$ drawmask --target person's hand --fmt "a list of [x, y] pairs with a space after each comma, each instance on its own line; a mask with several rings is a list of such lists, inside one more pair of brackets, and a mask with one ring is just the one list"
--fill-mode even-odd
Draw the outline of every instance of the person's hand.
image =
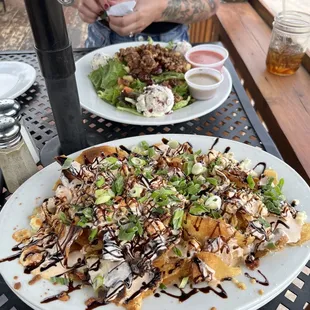
[[116, 0], [80, 0], [77, 5], [77, 8], [79, 12], [79, 14], [81, 18], [84, 22], [91, 23], [95, 22], [98, 17], [98, 16], [102, 15], [103, 11], [107, 10], [108, 8], [116, 3]]
[[111, 29], [117, 33], [122, 36], [127, 36], [131, 34], [141, 33], [144, 29], [152, 23], [159, 20], [164, 9], [162, 0], [153, 1], [147, 0], [137, 0], [137, 3], [133, 13], [122, 17], [109, 16], [109, 24]]

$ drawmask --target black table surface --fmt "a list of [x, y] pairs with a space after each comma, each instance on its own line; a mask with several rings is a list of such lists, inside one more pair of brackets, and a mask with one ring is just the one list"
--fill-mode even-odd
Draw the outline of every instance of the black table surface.
[[[233, 86], [231, 93], [225, 102], [216, 110], [202, 117], [178, 124], [161, 126], [143, 126], [129, 125], [113, 122], [93, 114], [83, 109], [83, 122], [89, 136], [93, 135], [98, 143], [134, 136], [160, 133], [165, 134], [172, 133], [205, 135], [226, 138], [245, 143], [262, 149], [280, 158], [280, 154], [271, 138], [259, 119], [240, 81], [232, 63], [228, 60], [225, 65], [232, 76]], [[34, 139], [36, 145], [40, 149], [57, 134], [52, 112], [48, 99], [45, 85], [36, 56], [34, 52], [0, 52], [0, 61], [20, 61], [32, 65], [37, 71], [36, 81], [31, 88], [17, 99], [23, 106], [22, 113], [25, 123]], [[265, 310], [304, 309], [310, 302], [310, 261], [292, 284], [261, 309]], [[0, 310], [26, 310], [31, 309], [20, 300], [9, 288], [0, 275]], [[73, 52], [76, 60], [91, 50], [80, 49]], [[3, 206], [8, 196], [6, 191], [0, 197], [0, 207]]]

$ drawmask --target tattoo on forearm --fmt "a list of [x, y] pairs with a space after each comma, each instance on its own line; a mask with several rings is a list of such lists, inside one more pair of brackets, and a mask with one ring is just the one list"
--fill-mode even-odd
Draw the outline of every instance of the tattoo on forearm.
[[218, 0], [168, 0], [168, 4], [166, 8], [162, 14], [162, 20], [167, 21], [171, 21], [183, 23], [189, 23], [200, 20], [208, 18], [214, 14], [217, 8]]

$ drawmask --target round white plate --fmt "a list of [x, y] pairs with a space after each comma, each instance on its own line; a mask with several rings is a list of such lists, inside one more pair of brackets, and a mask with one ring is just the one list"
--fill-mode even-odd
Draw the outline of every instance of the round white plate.
[[[261, 264], [259, 268], [267, 277], [270, 283], [269, 287], [264, 287], [258, 284], [251, 284], [248, 278], [239, 275], [238, 279], [246, 284], [248, 290], [242, 291], [229, 281], [222, 284], [228, 295], [228, 299], [222, 299], [213, 293], [205, 294], [200, 293], [181, 304], [176, 300], [162, 294], [161, 298], [149, 297], [143, 301], [143, 310], [189, 310], [187, 309], [203, 310], [213, 307], [223, 310], [242, 310], [257, 309], [272, 299], [291, 283], [308, 261], [310, 256], [310, 248], [306, 246], [300, 247], [288, 247], [283, 251], [269, 255], [261, 259]], [[52, 195], [52, 188], [60, 173], [60, 168], [58, 164], [54, 163], [39, 172], [26, 182], [16, 191], [5, 205], [0, 215], [0, 233], [1, 237], [0, 250], [1, 258], [12, 254], [11, 248], [15, 245], [15, 241], [11, 237], [14, 230], [29, 227], [28, 218], [34, 207], [39, 205], [46, 198]], [[0, 271], [5, 280], [14, 292], [29, 305], [35, 309], [52, 310], [57, 309], [74, 310], [85, 309], [84, 301], [92, 295], [91, 288], [73, 292], [68, 302], [57, 301], [46, 304], [41, 304], [42, 299], [60, 292], [64, 287], [53, 286], [49, 281], [42, 280], [31, 286], [27, 282], [33, 277], [24, 274], [21, 265], [17, 260], [0, 264]], [[268, 167], [272, 167], [278, 172], [279, 176], [285, 178], [284, 192], [289, 201], [297, 197], [301, 202], [297, 209], [304, 210], [310, 215], [310, 189], [303, 179], [289, 166], [275, 157], [259, 149], [237, 142], [224, 139], [220, 139], [214, 149], [224, 151], [227, 146], [231, 147], [236, 159], [240, 160], [246, 157], [252, 160], [253, 166], [259, 162], [266, 162]], [[189, 141], [196, 150], [201, 149], [205, 152], [210, 148], [215, 139], [211, 137], [191, 135], [148, 135], [150, 136], [128, 138], [114, 141], [105, 144], [117, 146], [122, 144], [129, 148], [144, 140], [151, 144], [160, 141], [164, 137], [182, 142]], [[98, 309], [114, 310], [123, 309], [111, 304]], [[12, 288], [17, 281], [21, 283], [21, 289], [17, 291]], [[265, 291], [264, 295], [258, 295], [259, 288]], [[259, 277], [257, 271], [249, 271], [253, 275]], [[77, 157], [80, 151], [70, 156]], [[13, 280], [14, 276], [18, 276], [18, 280]]]
[[12, 61], [1, 61], [0, 64], [0, 99], [8, 99], [6, 98], [14, 99], [23, 93], [31, 87], [34, 82], [36, 78], [36, 70], [31, 66], [25, 63]]
[[[169, 125], [187, 121], [204, 115], [216, 109], [225, 102], [231, 92], [232, 84], [231, 76], [226, 68], [223, 69], [224, 80], [218, 89], [216, 95], [211, 99], [203, 101], [197, 101], [190, 105], [174, 112], [172, 114], [156, 118], [149, 118], [142, 116], [138, 116], [127, 112], [119, 111], [112, 105], [104, 101], [98, 97], [88, 76], [91, 71], [91, 62], [94, 54], [99, 53], [113, 55], [118, 52], [121, 48], [125, 48], [133, 46], [138, 46], [142, 44], [147, 44], [147, 42], [130, 42], [128, 43], [117, 44], [98, 49], [84, 56], [76, 62], [76, 77], [80, 101], [81, 105], [87, 110], [106, 119], [122, 123], [137, 125], [147, 125], [151, 126], [162, 125]], [[159, 43], [163, 45], [166, 43]]]

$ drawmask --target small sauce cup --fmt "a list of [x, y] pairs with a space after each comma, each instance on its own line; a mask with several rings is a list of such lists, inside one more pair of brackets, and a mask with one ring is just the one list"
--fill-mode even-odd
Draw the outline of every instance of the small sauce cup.
[[[186, 72], [185, 77], [186, 82], [189, 86], [189, 88], [191, 95], [194, 99], [201, 100], [206, 100], [210, 99], [215, 95], [218, 88], [221, 84], [223, 82], [224, 78], [223, 74], [219, 71], [211, 68], [193, 68]], [[216, 80], [219, 81], [213, 84], [207, 85], [200, 84], [196, 83], [191, 80], [191, 76], [195, 75], [199, 75], [197, 74], [204, 74], [212, 77]]]
[[[211, 44], [202, 44], [204, 45], [199, 45], [190, 49], [185, 55], [186, 60], [191, 64], [193, 68], [201, 67], [206, 68], [213, 68], [218, 70], [221, 71], [223, 66], [229, 55], [228, 50], [223, 47], [217, 45]], [[196, 62], [195, 63], [194, 55], [198, 53], [195, 52], [200, 52], [201, 56], [205, 57], [206, 61]], [[203, 53], [205, 53], [205, 56], [203, 56]], [[214, 57], [214, 56], [218, 56], [219, 57]], [[191, 56], [192, 53], [192, 58]]]

